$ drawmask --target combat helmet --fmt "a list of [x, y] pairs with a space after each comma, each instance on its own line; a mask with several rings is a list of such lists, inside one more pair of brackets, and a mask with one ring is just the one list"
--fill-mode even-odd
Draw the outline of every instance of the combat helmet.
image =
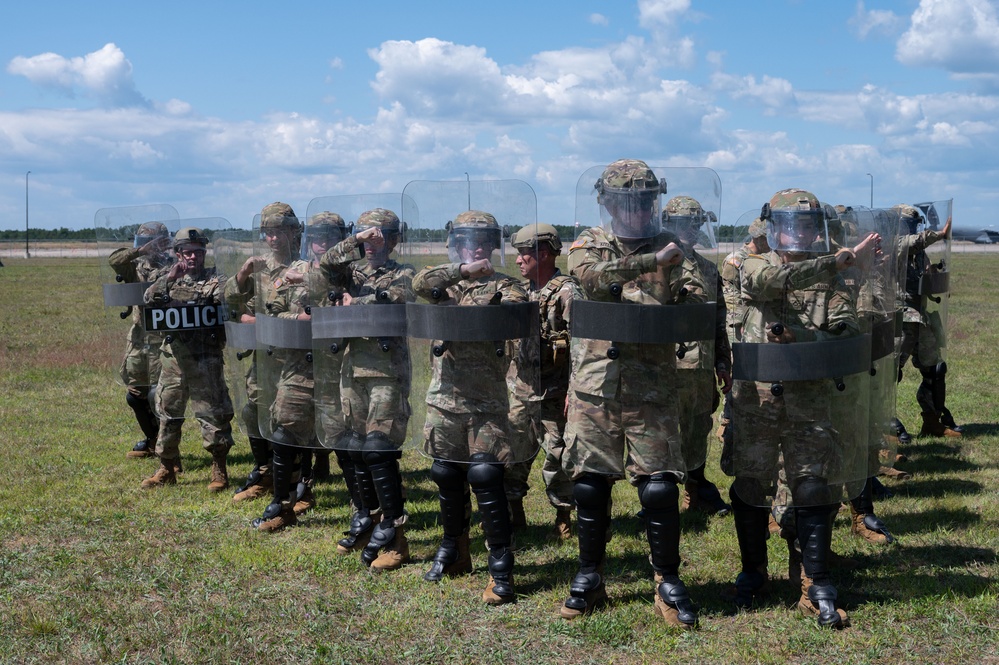
[[137, 248], [159, 238], [169, 238], [169, 232], [165, 224], [161, 222], [146, 222], [139, 226], [134, 235], [133, 247]]
[[401, 232], [402, 226], [398, 216], [393, 211], [382, 208], [375, 208], [361, 214], [358, 218], [356, 224], [358, 232], [372, 227], [376, 227], [382, 230], [383, 235], [397, 234]]
[[634, 239], [655, 237], [661, 229], [660, 205], [659, 197], [666, 192], [665, 180], [660, 180], [644, 161], [632, 159], [620, 159], [607, 166], [594, 186], [598, 195], [597, 200], [601, 207], [601, 216], [605, 223], [610, 222], [610, 229], [617, 237]]
[[808, 252], [829, 252], [828, 231], [826, 224], [826, 215], [823, 205], [814, 194], [803, 189], [793, 188], [779, 191], [773, 195], [769, 201], [762, 206], [760, 217], [767, 225], [767, 240], [772, 250], [797, 253]]
[[546, 223], [527, 224], [515, 233], [511, 241], [512, 246], [517, 249], [529, 249], [536, 250], [540, 243], [548, 244], [551, 253], [557, 255], [561, 253], [562, 243], [557, 230], [554, 226]]
[[183, 246], [189, 244], [200, 244], [204, 249], [209, 241], [201, 228], [191, 226], [182, 228], [177, 231], [174, 237], [173, 247], [174, 251], [178, 251]]
[[275, 202], [265, 206], [261, 211], [260, 220], [260, 229], [285, 227], [297, 230], [301, 230], [301, 225], [292, 207], [288, 204], [280, 202]]
[[920, 211], [917, 207], [907, 204], [896, 204], [891, 210], [896, 211], [909, 234], [915, 234], [919, 232], [920, 228], [924, 223], [923, 217]]
[[705, 211], [699, 201], [689, 196], [674, 196], [668, 201], [662, 215], [665, 229], [678, 237], [684, 245], [690, 246], [699, 245], [703, 247], [714, 247], [715, 243], [711, 225], [716, 218], [712, 212]]

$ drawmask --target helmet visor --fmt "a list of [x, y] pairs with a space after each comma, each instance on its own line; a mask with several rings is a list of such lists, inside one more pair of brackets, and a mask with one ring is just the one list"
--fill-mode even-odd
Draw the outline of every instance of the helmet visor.
[[774, 251], [796, 252], [825, 253], [829, 251], [828, 231], [824, 213], [820, 210], [795, 211], [775, 210], [767, 221], [767, 239], [770, 246]]
[[609, 229], [615, 236], [625, 239], [635, 239], [652, 238], [661, 232], [661, 204], [658, 189], [607, 191], [602, 195], [601, 206], [601, 217], [604, 227]]
[[457, 227], [450, 230], [448, 238], [448, 250], [449, 260], [456, 263], [466, 263], [483, 259], [491, 259], [494, 251], [502, 248], [502, 234], [498, 228]]

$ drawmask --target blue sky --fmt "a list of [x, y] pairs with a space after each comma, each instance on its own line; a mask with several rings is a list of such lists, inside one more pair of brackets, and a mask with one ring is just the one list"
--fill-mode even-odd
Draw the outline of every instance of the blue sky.
[[89, 228], [97, 208], [169, 202], [185, 217], [221, 216], [242, 227], [271, 200], [289, 201], [302, 215], [313, 197], [400, 191], [411, 180], [518, 178], [535, 188], [541, 221], [572, 224], [576, 180], [587, 168], [623, 157], [636, 157], [658, 166], [710, 166], [722, 179], [722, 223], [760, 205], [779, 189], [803, 186], [832, 204], [869, 204], [872, 173], [875, 206], [954, 198], [956, 226], [997, 228], [999, 149], [999, 0], [760, 0], [752, 3], [723, 0], [582, 0], [488, 3], [450, 2], [179, 2], [168, 3], [74, 2], [6, 3], [0, 14], [7, 29], [0, 52], [0, 229], [24, 228], [25, 173], [30, 170], [30, 226]]

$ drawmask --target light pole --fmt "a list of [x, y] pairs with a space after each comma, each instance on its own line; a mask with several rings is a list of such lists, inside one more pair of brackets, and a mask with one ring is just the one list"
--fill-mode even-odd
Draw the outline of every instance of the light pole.
[[872, 173], [866, 173], [870, 178], [870, 208], [873, 209], [873, 200], [874, 180]]
[[29, 249], [29, 191], [28, 187], [29, 179], [28, 177], [31, 172], [30, 170], [26, 172], [25, 179], [25, 206], [26, 226], [25, 249], [25, 259], [30, 258]]

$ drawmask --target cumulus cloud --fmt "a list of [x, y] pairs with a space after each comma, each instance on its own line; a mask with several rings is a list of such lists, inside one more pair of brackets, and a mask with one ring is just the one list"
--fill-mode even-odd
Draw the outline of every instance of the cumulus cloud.
[[589, 15], [588, 19], [591, 24], [596, 25], [605, 26], [609, 25], [609, 21], [607, 17], [601, 14], [597, 13], [593, 13]]
[[753, 75], [738, 76], [716, 71], [711, 78], [712, 88], [727, 95], [736, 100], [752, 103], [763, 108], [766, 115], [773, 115], [796, 112], [797, 107], [797, 99], [792, 84], [786, 79], [765, 75], [759, 80]]
[[910, 27], [899, 39], [896, 46], [896, 59], [904, 65], [920, 67], [937, 67], [948, 71], [956, 78], [976, 80], [988, 85], [999, 85], [999, 19], [995, 0], [921, 0], [919, 7], [912, 14]]
[[863, 0], [858, 0], [854, 14], [848, 21], [848, 27], [862, 40], [874, 35], [896, 36], [905, 25], [904, 19], [889, 10], [867, 10]]
[[111, 107], [144, 106], [149, 104], [136, 89], [132, 76], [132, 64], [115, 44], [109, 43], [100, 49], [81, 57], [68, 58], [51, 52], [29, 57], [17, 56], [8, 63], [7, 70], [10, 74], [23, 76], [36, 85], [56, 91], [68, 97], [82, 96], [94, 99], [102, 106]]

